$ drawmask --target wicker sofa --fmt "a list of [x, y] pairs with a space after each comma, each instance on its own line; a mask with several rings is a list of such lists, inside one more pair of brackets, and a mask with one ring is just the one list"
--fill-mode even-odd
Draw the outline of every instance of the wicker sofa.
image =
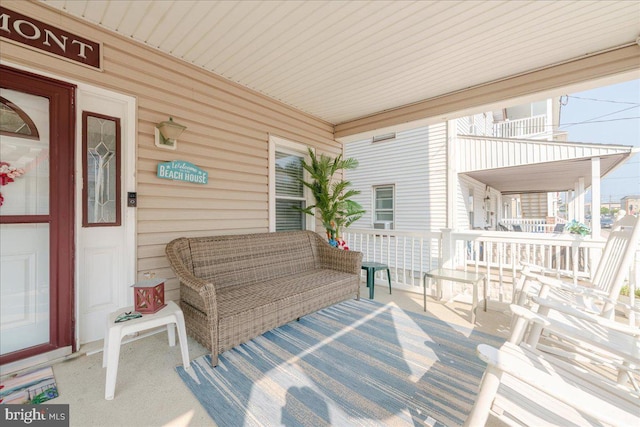
[[332, 247], [316, 233], [305, 231], [286, 232], [188, 238], [179, 238], [170, 242], [166, 247], [167, 257], [180, 282], [180, 304], [185, 316], [187, 333], [211, 351], [212, 366], [217, 366], [219, 354], [276, 327], [333, 304], [352, 298], [359, 298], [359, 279], [362, 257], [360, 252], [340, 250]]

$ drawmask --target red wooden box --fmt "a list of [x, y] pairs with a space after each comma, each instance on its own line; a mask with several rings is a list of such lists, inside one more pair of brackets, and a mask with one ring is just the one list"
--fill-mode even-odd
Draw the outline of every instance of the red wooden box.
[[134, 310], [142, 314], [154, 313], [166, 306], [164, 299], [164, 283], [165, 279], [159, 278], [158, 279], [154, 278], [154, 279], [143, 280], [133, 285], [134, 291]]

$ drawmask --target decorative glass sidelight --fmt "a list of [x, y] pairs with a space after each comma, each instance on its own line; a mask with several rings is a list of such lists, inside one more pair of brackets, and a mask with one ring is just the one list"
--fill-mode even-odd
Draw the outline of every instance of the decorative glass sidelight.
[[120, 156], [120, 119], [89, 112], [83, 112], [83, 146], [84, 160], [83, 213], [83, 226], [87, 227], [100, 226], [117, 226], [121, 225]]

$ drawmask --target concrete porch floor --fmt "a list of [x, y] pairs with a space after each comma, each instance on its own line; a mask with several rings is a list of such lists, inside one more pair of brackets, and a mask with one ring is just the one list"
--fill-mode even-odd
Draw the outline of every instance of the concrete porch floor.
[[[83, 346], [80, 353], [74, 357], [53, 365], [54, 372], [60, 396], [50, 403], [70, 405], [70, 426], [177, 426], [214, 426], [213, 422], [204, 409], [183, 383], [175, 371], [175, 366], [182, 364], [179, 346], [167, 347], [167, 333], [162, 332], [122, 345], [114, 400], [108, 401], [104, 399], [106, 369], [102, 368], [101, 341]], [[471, 304], [457, 303], [441, 303], [428, 298], [426, 314], [460, 326], [473, 327], [469, 321]], [[423, 313], [422, 295], [394, 289], [393, 294], [389, 295], [387, 286], [376, 286], [375, 300], [382, 303], [392, 302], [404, 309]], [[486, 313], [479, 309], [475, 329], [506, 338], [508, 334], [510, 317], [503, 312], [490, 310]], [[192, 360], [206, 353], [206, 349], [189, 337], [189, 355]], [[363, 282], [361, 286], [361, 297], [368, 298], [368, 290]]]

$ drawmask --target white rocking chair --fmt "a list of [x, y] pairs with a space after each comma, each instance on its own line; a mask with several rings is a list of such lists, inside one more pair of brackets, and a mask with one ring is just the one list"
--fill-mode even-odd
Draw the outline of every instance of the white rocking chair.
[[[514, 304], [512, 308], [516, 322], [509, 341], [499, 349], [479, 344], [477, 351], [480, 358], [488, 364], [473, 408], [464, 426], [484, 426], [490, 414], [509, 425], [620, 425], [640, 425], [640, 392], [623, 388], [615, 381], [575, 363], [571, 360], [562, 359], [550, 354], [543, 354], [535, 348], [537, 337], [529, 335], [527, 343], [522, 342], [529, 323], [536, 324], [553, 331], [574, 334], [579, 338], [585, 325], [589, 329], [589, 322], [601, 330], [601, 334], [609, 339], [620, 338], [620, 347], [612, 346], [617, 356], [631, 356], [630, 359], [637, 360], [640, 343], [635, 341], [640, 330], [606, 320], [601, 317], [589, 315], [579, 310], [574, 311], [581, 326], [568, 331], [551, 319]], [[610, 348], [610, 342], [603, 341], [601, 348]], [[588, 337], [589, 341], [597, 343], [599, 338]], [[625, 345], [629, 345], [629, 355], [624, 351]]]
[[608, 318], [613, 319], [618, 298], [625, 279], [640, 243], [640, 217], [625, 215], [614, 224], [605, 245], [600, 261], [588, 286], [579, 285], [553, 277], [545, 276], [544, 268], [528, 265], [524, 266], [516, 287], [513, 302], [526, 307], [532, 296], [554, 299], [565, 302], [579, 309]]
[[577, 366], [539, 352], [525, 345], [520, 346], [507, 342], [499, 349], [483, 344], [479, 345], [477, 351], [480, 358], [488, 364], [480, 388], [478, 396], [470, 414], [464, 426], [485, 426], [490, 414], [509, 425], [538, 426], [557, 426], [562, 425], [585, 426], [601, 425], [624, 426], [640, 425], [640, 396], [636, 393], [619, 389], [614, 383], [605, 381], [591, 372], [582, 370]]

